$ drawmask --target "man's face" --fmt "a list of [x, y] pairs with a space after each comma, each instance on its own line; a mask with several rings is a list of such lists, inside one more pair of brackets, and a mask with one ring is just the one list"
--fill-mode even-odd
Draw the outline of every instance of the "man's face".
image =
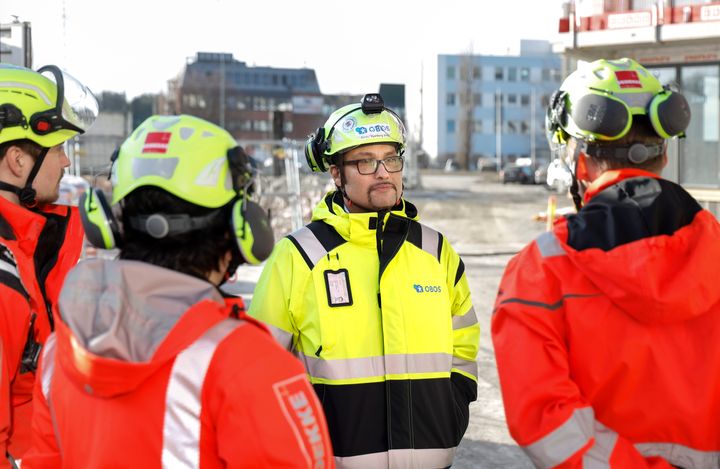
[[70, 161], [65, 152], [63, 145], [61, 144], [50, 148], [32, 184], [37, 194], [37, 199], [38, 203], [51, 203], [56, 201], [59, 196], [59, 189], [60, 181], [64, 173], [64, 169], [70, 165]]
[[[361, 160], [381, 160], [397, 156], [396, 146], [389, 144], [370, 144], [353, 149], [345, 154], [343, 168], [345, 179], [345, 192], [351, 203], [347, 207], [350, 212], [376, 211], [393, 207], [398, 201], [402, 192], [402, 171], [389, 173], [384, 164], [379, 163], [376, 170], [373, 174], [360, 174], [357, 162]], [[341, 186], [340, 168], [334, 165], [330, 169], [334, 181], [337, 186]]]

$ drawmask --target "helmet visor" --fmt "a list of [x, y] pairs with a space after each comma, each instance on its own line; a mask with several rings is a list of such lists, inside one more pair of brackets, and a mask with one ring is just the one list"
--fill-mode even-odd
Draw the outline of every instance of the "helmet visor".
[[54, 82], [57, 87], [57, 102], [55, 107], [46, 117], [46, 122], [51, 124], [49, 130], [42, 133], [60, 130], [73, 130], [83, 133], [91, 127], [97, 117], [99, 108], [97, 100], [89, 88], [71, 75], [55, 66], [51, 65], [40, 68], [39, 72], [44, 76]]

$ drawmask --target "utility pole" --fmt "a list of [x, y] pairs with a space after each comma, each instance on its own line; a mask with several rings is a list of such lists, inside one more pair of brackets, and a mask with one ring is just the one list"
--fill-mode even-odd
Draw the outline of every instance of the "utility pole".
[[536, 167], [536, 122], [537, 118], [536, 113], [536, 89], [534, 85], [531, 91], [530, 114], [530, 152], [532, 165], [532, 169]]
[[496, 159], [498, 174], [502, 168], [502, 94], [501, 90], [497, 87], [495, 94], [495, 123], [496, 143], [495, 147], [496, 151]]
[[421, 64], [420, 89], [420, 104], [419, 127], [419, 136], [418, 143], [419, 150], [423, 150], [424, 120], [423, 86], [424, 76], [424, 65], [422, 61]]

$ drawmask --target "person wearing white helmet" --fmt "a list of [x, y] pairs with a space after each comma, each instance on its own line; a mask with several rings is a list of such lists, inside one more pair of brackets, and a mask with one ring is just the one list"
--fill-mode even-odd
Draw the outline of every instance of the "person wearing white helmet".
[[468, 424], [470, 402], [476, 400], [479, 327], [472, 303], [462, 261], [443, 235], [418, 221], [418, 209], [402, 197], [402, 175], [406, 138], [404, 125], [396, 114], [385, 107], [381, 95], [368, 93], [361, 102], [337, 109], [307, 142], [305, 154], [310, 168], [319, 172], [329, 171], [336, 188], [323, 197], [313, 211], [312, 223], [280, 240], [264, 269], [256, 287], [249, 314], [267, 323], [281, 344], [300, 358], [324, 406], [337, 465], [342, 468], [449, 467]]
[[557, 220], [551, 230], [538, 237], [510, 261], [501, 280], [492, 322], [492, 333], [509, 432], [537, 467], [687, 468], [716, 468], [720, 463], [720, 423], [716, 417], [720, 404], [720, 287], [720, 223], [682, 187], [659, 176], [667, 161], [667, 139], [683, 136], [690, 121], [690, 108], [681, 93], [662, 86], [652, 73], [630, 58], [581, 63], [552, 97], [547, 116], [547, 130], [552, 147], [561, 153], [573, 169], [573, 196], [579, 212]]
[[33, 383], [40, 350], [58, 320], [55, 309], [60, 288], [67, 272], [80, 258], [83, 234], [77, 208], [53, 204], [58, 199], [60, 180], [70, 162], [64, 150], [64, 142], [88, 129], [97, 115], [98, 105], [92, 93], [75, 79], [55, 66], [42, 66], [38, 71], [0, 63], [0, 366], [0, 446], [11, 464], [20, 459], [29, 446]]

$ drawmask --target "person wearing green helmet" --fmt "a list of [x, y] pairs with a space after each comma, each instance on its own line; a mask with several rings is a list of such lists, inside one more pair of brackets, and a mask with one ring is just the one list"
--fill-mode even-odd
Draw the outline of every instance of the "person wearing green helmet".
[[720, 223], [678, 184], [659, 177], [667, 161], [667, 139], [683, 136], [691, 118], [688, 103], [678, 91], [663, 87], [653, 74], [632, 59], [581, 62], [552, 97], [547, 116], [550, 145], [563, 154], [574, 173], [573, 195], [579, 211], [556, 221], [551, 231], [542, 234], [510, 261], [501, 280], [492, 322], [492, 332], [507, 422], [511, 434], [537, 467], [717, 468], [720, 460], [720, 424], [716, 417], [720, 395], [720, 347], [717, 338], [720, 333]]
[[198, 117], [184, 116], [151, 116], [134, 130], [113, 156], [111, 201], [95, 188], [80, 200], [80, 211], [89, 241], [101, 248], [120, 248], [119, 260], [90, 259], [70, 271], [58, 303], [64, 321], [48, 340], [38, 371], [42, 379], [36, 386], [32, 446], [23, 461], [23, 467], [256, 467], [303, 468], [332, 467], [332, 452], [323, 413], [300, 363], [278, 345], [265, 327], [245, 315], [242, 299], [227, 296], [217, 287], [242, 263], [258, 264], [272, 251], [273, 235], [265, 211], [248, 198], [253, 178], [248, 156], [227, 131]]
[[462, 261], [443, 235], [418, 221], [417, 208], [402, 197], [402, 175], [406, 137], [402, 120], [384, 105], [380, 94], [367, 94], [360, 103], [338, 108], [307, 142], [305, 154], [310, 168], [317, 172], [329, 171], [336, 188], [325, 196], [314, 209], [311, 223], [281, 240], [265, 266], [255, 290], [249, 314], [267, 323], [282, 346], [294, 352], [303, 362], [326, 413], [338, 468], [445, 467], [452, 465], [454, 453], [468, 425], [470, 402], [476, 400], [479, 328]]
[[42, 67], [38, 71], [0, 63], [0, 363], [0, 445], [11, 461], [21, 458], [29, 444], [32, 389], [39, 351], [56, 322], [55, 307], [59, 291], [66, 273], [80, 258], [83, 234], [77, 208], [53, 204], [59, 197], [59, 184], [65, 169], [70, 163], [63, 147], [64, 142], [88, 129], [97, 115], [97, 102], [90, 91], [76, 80], [55, 66]]

